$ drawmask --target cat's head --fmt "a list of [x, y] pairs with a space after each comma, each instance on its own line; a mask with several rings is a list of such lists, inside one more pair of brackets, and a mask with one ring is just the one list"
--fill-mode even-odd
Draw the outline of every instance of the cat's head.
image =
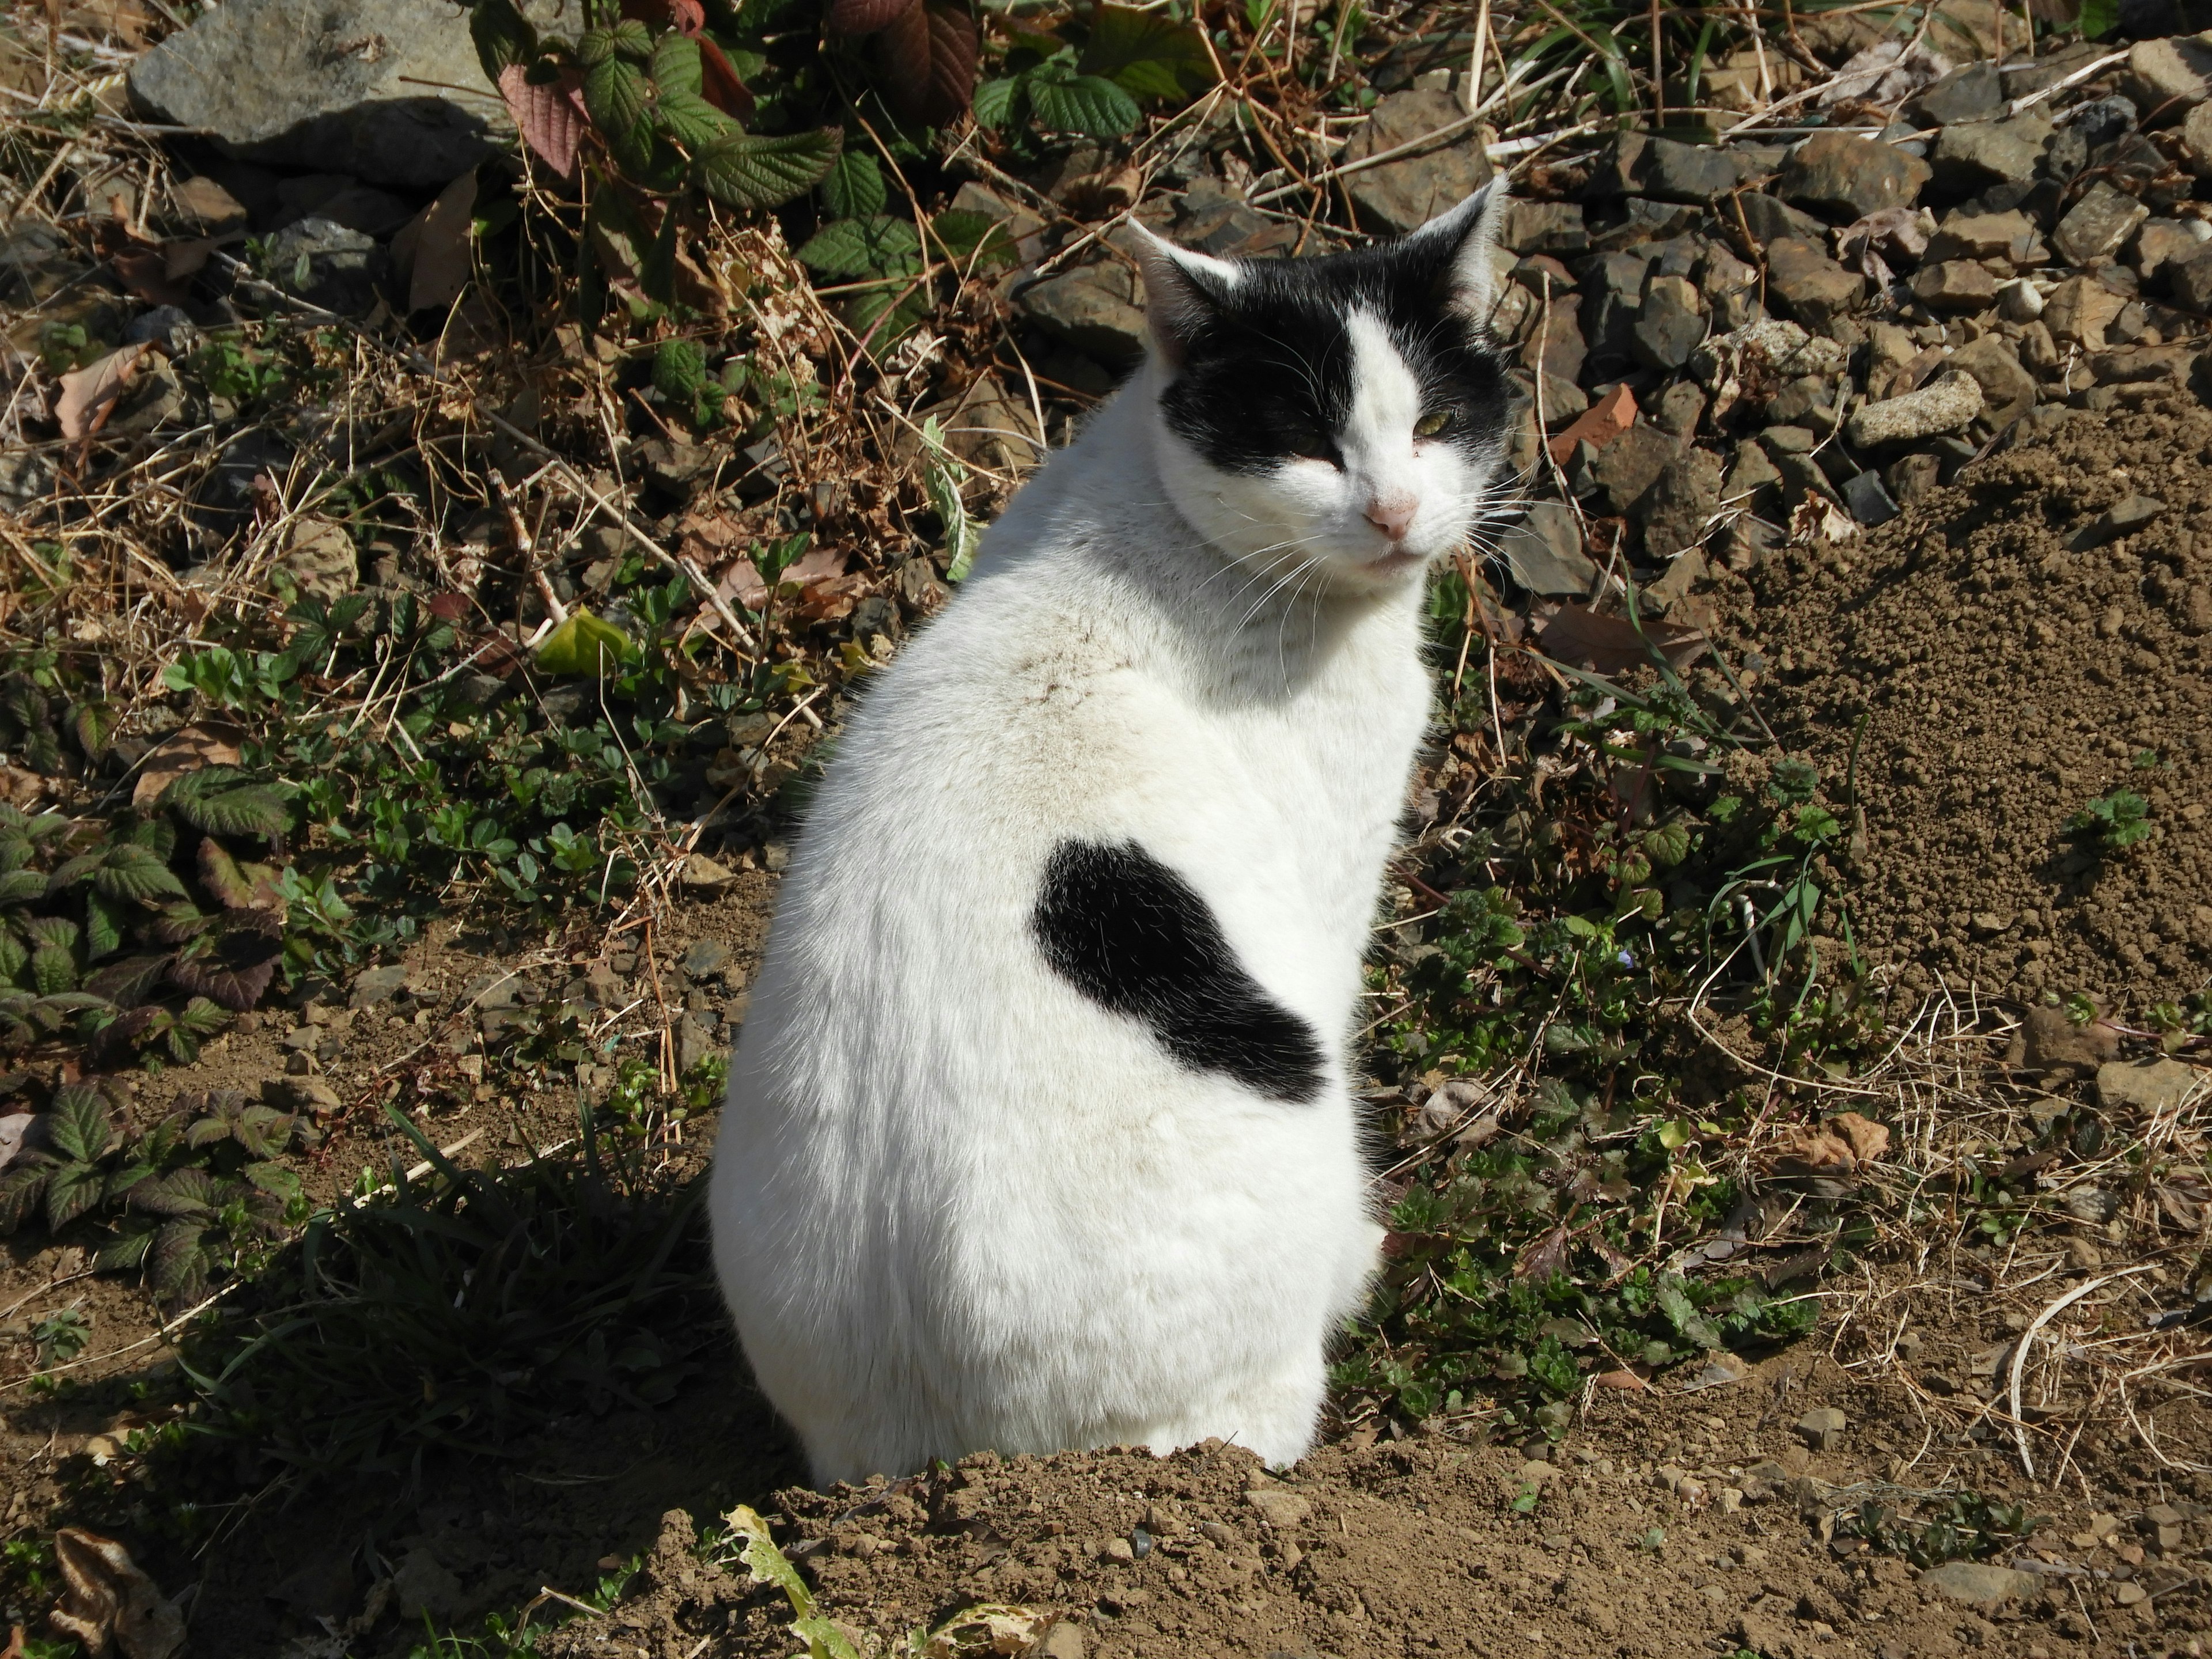
[[1382, 592], [1415, 580], [1430, 561], [1460, 546], [1496, 496], [1504, 464], [1510, 393], [1503, 367], [1482, 326], [1497, 299], [1491, 252], [1506, 191], [1499, 179], [1411, 234], [1389, 244], [1319, 258], [1230, 261], [1210, 258], [1147, 235], [1145, 264], [1161, 470], [1179, 509], [1217, 545], [1245, 562], [1314, 573], [1338, 590]]

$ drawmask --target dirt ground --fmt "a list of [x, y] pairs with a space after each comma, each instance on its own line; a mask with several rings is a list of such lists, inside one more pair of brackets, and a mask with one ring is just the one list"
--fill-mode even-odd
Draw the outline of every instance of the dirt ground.
[[[168, 1592], [187, 1591], [197, 1654], [403, 1656], [425, 1636], [538, 1600], [547, 1620], [635, 1553], [648, 1559], [611, 1614], [580, 1617], [540, 1643], [546, 1655], [787, 1656], [782, 1603], [694, 1550], [687, 1531], [744, 1502], [773, 1515], [830, 1615], [860, 1638], [894, 1638], [979, 1599], [1043, 1607], [1064, 1621], [1042, 1651], [1117, 1659], [1199, 1654], [1297, 1659], [1441, 1654], [1873, 1656], [2199, 1654], [2211, 1625], [2212, 1429], [2198, 1397], [2203, 1346], [2185, 1328], [2201, 1240], [2108, 1273], [2100, 1255], [2119, 1222], [2086, 1214], [2071, 1233], [1976, 1245], [1892, 1240], [1863, 1283], [1831, 1283], [1820, 1334], [1706, 1388], [1590, 1389], [1563, 1443], [1494, 1446], [1426, 1433], [1337, 1437], [1277, 1480], [1237, 1448], [994, 1460], [866, 1491], [805, 1492], [801, 1463], [718, 1331], [678, 1398], [657, 1412], [578, 1413], [507, 1458], [434, 1461], [393, 1477], [210, 1508], [196, 1540], [160, 1526], [118, 1439], [181, 1410], [173, 1363], [139, 1299], [72, 1252], [16, 1245], [0, 1270], [0, 1303], [18, 1336], [33, 1315], [76, 1303], [93, 1322], [80, 1391], [35, 1395], [18, 1346], [0, 1383], [0, 1480], [11, 1528], [96, 1510], [146, 1521], [131, 1542]], [[1767, 665], [1758, 695], [1784, 737], [1838, 763], [1866, 716], [1857, 778], [1868, 845], [1855, 901], [1862, 949], [1915, 987], [1944, 983], [2021, 997], [2084, 989], [2132, 1008], [2198, 988], [2212, 960], [2212, 848], [2203, 593], [2212, 550], [2189, 526], [2212, 501], [2212, 417], [2192, 404], [2164, 412], [2066, 418], [1875, 535], [1721, 580], [1722, 617]], [[311, 1181], [326, 1196], [391, 1150], [376, 1114], [387, 1081], [428, 1069], [425, 1131], [471, 1162], [512, 1158], [574, 1129], [566, 1086], [507, 1100], [465, 1066], [484, 982], [510, 970], [551, 981], [599, 970], [606, 1000], [652, 997], [738, 1020], [774, 900], [774, 878], [754, 869], [726, 896], [678, 910], [678, 932], [625, 957], [446, 936], [417, 951], [405, 994], [357, 1012], [326, 1004], [316, 1066], [344, 1102]], [[1970, 1491], [2043, 1521], [1978, 1566], [1928, 1573], [1852, 1534], [1862, 1504], [1907, 1511], [1930, 1495]], [[141, 1115], [159, 1114], [175, 1089], [257, 1088], [288, 1073], [287, 1019], [267, 1018], [139, 1090]], [[2086, 799], [2124, 782], [2148, 797], [2158, 834], [2124, 856], [2074, 863], [2060, 825]], [[2023, 1474], [2008, 1389], [2022, 1333], [2035, 1334], [2021, 1423], [2085, 1422], [2070, 1439], [2034, 1430], [2035, 1478]], [[1961, 1110], [2004, 1079], [2002, 1033], [1960, 1045], [1954, 1081]], [[2141, 531], [2074, 552], [2067, 544], [2131, 493], [2166, 504]], [[2098, 1358], [2161, 1320], [2178, 1333], [2153, 1365], [2124, 1374]], [[672, 1174], [702, 1168], [712, 1114], [686, 1124]], [[727, 945], [730, 961], [691, 984], [682, 958], [702, 939]]]

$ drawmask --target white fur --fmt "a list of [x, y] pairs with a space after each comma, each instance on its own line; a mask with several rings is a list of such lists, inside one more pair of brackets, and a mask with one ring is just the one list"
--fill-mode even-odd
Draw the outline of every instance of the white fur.
[[[1348, 1062], [1362, 1014], [1360, 967], [1431, 688], [1420, 659], [1422, 561], [1459, 540], [1486, 481], [1412, 438], [1409, 394], [1377, 326], [1362, 344], [1360, 409], [1335, 480], [1293, 465], [1271, 483], [1224, 478], [1163, 430], [1156, 399], [1173, 367], [1156, 359], [1013, 499], [955, 602], [880, 676], [849, 725], [801, 836], [730, 1079], [710, 1195], [717, 1269], [756, 1376], [804, 1439], [818, 1481], [907, 1474], [933, 1458], [1133, 1443], [1163, 1451], [1216, 1436], [1286, 1464], [1307, 1449], [1323, 1397], [1324, 1344], [1360, 1304], [1382, 1237], [1365, 1193]], [[1139, 1022], [1103, 1011], [1048, 969], [1030, 927], [1046, 858], [1067, 836], [1139, 842], [1205, 896], [1245, 969], [1322, 1036], [1328, 1082], [1318, 1103], [1291, 1105], [1174, 1062]], [[1397, 544], [1363, 515], [1376, 492], [1419, 495], [1412, 531]]]

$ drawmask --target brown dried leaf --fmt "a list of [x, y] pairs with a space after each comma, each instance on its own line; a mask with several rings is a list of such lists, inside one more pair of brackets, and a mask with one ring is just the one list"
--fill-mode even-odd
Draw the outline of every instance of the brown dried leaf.
[[1641, 633], [1624, 617], [1600, 615], [1583, 606], [1566, 605], [1545, 623], [1540, 636], [1542, 649], [1555, 660], [1602, 674], [1613, 674], [1648, 661], [1654, 648], [1677, 671], [1687, 665], [1707, 648], [1706, 636], [1694, 629], [1670, 627], [1647, 619]]
[[974, 21], [965, 6], [942, 0], [927, 0], [894, 18], [880, 34], [878, 54], [887, 100], [902, 118], [919, 125], [940, 127], [951, 122], [967, 109], [973, 93], [980, 49]]
[[1860, 1164], [1869, 1164], [1880, 1158], [1887, 1150], [1892, 1133], [1887, 1127], [1853, 1111], [1838, 1114], [1828, 1120], [1826, 1127], [1843, 1135]]
[[226, 723], [211, 721], [180, 729], [155, 746], [144, 757], [132, 794], [132, 807], [143, 811], [155, 803], [177, 779], [209, 765], [235, 765], [240, 757], [238, 744], [244, 735], [241, 729]]
[[1570, 1229], [1558, 1224], [1521, 1249], [1513, 1265], [1513, 1275], [1516, 1279], [1546, 1281], [1566, 1266]]
[[732, 562], [721, 572], [717, 583], [717, 592], [723, 599], [733, 600], [749, 611], [758, 611], [764, 609], [771, 592], [751, 559], [741, 558]]
[[88, 436], [103, 424], [114, 403], [127, 385], [146, 344], [127, 345], [83, 368], [62, 375], [55, 414], [64, 439], [76, 440]]
[[109, 262], [118, 281], [131, 295], [149, 304], [159, 306], [179, 306], [189, 296], [172, 279], [167, 252], [163, 247], [138, 245], [124, 248], [112, 255]]
[[845, 574], [847, 562], [845, 555], [829, 545], [816, 547], [783, 570], [779, 576], [779, 585], [810, 586], [817, 582], [840, 577]]
[[1766, 1157], [1775, 1173], [1784, 1176], [1833, 1178], [1850, 1178], [1882, 1155], [1889, 1141], [1889, 1129], [1856, 1113], [1844, 1113], [1819, 1126], [1795, 1126], [1786, 1131]]
[[465, 289], [472, 273], [471, 238], [477, 180], [473, 168], [451, 181], [436, 198], [393, 238], [392, 256], [408, 265], [408, 311], [449, 308]]
[[162, 1595], [157, 1584], [137, 1565], [122, 1544], [82, 1529], [64, 1527], [55, 1534], [55, 1551], [67, 1587], [62, 1604], [51, 1615], [52, 1626], [63, 1636], [78, 1642], [95, 1659], [117, 1648], [125, 1659], [168, 1659], [183, 1647], [185, 1632], [181, 1609]]
[[578, 151], [587, 121], [581, 98], [580, 74], [564, 70], [557, 81], [540, 86], [528, 82], [525, 66], [513, 63], [501, 70], [498, 85], [516, 126], [527, 145], [565, 180], [575, 177]]

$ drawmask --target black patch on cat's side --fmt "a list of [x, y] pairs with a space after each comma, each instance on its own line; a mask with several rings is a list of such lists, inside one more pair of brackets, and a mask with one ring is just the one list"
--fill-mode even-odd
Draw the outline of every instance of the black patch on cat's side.
[[1051, 967], [1089, 999], [1110, 1011], [1139, 1019], [1176, 1060], [1190, 1069], [1224, 1073], [1263, 1095], [1289, 1103], [1311, 1103], [1322, 1091], [1323, 1056], [1319, 1039], [1307, 1023], [1274, 1000], [1238, 962], [1209, 905], [1190, 884], [1133, 842], [1110, 845], [1070, 839], [1054, 848], [1032, 915], [1031, 927]]
[[1353, 365], [1347, 319], [1357, 310], [1380, 319], [1421, 385], [1428, 407], [1452, 411], [1449, 441], [1474, 459], [1498, 454], [1504, 445], [1510, 397], [1503, 362], [1479, 329], [1453, 308], [1451, 267], [1458, 248], [1443, 240], [1413, 238], [1319, 258], [1257, 259], [1240, 263], [1237, 281], [1224, 286], [1201, 272], [1188, 276], [1198, 302], [1182, 342], [1182, 362], [1160, 398], [1164, 417], [1171, 428], [1222, 471], [1265, 474], [1297, 455], [1337, 460], [1333, 441], [1350, 414]]

